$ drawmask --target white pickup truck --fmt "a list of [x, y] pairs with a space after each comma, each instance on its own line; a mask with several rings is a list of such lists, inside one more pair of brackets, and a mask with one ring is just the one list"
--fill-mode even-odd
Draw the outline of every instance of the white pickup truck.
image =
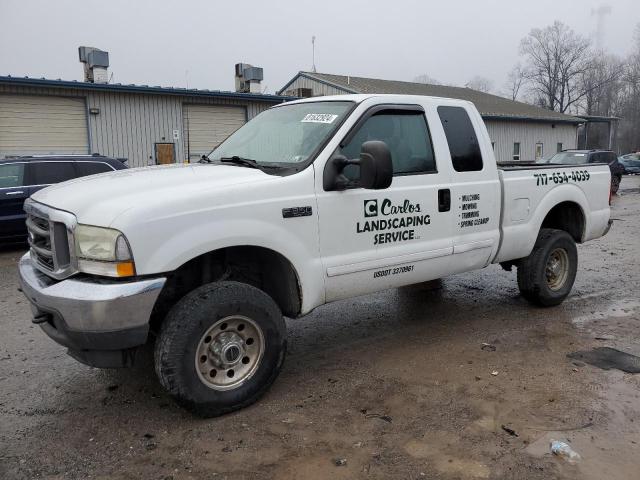
[[260, 397], [279, 374], [286, 352], [285, 316], [297, 318], [326, 303], [390, 288], [427, 281], [500, 263], [505, 268], [517, 267], [519, 288], [526, 299], [541, 306], [559, 305], [570, 292], [577, 272], [577, 244], [605, 235], [610, 226], [610, 171], [607, 165], [496, 165], [488, 133], [474, 105], [466, 101], [421, 96], [357, 95], [317, 98], [286, 103], [263, 112], [233, 134], [198, 164], [131, 169], [74, 180], [38, 191], [25, 205], [31, 250], [19, 262], [22, 289], [32, 305], [34, 322], [82, 363], [105, 368], [131, 365], [138, 347], [155, 338], [155, 366], [160, 382], [181, 405], [202, 416], [214, 416], [248, 405]]

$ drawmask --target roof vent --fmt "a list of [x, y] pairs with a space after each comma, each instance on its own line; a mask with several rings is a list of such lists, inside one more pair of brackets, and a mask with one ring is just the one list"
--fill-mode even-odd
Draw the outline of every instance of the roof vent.
[[260, 67], [255, 67], [249, 64], [243, 63], [239, 63], [235, 65], [235, 86], [236, 92], [249, 93], [261, 93], [261, 82], [263, 79], [263, 69]]
[[84, 66], [85, 81], [93, 83], [108, 83], [108, 74], [107, 69], [109, 65], [109, 53], [93, 47], [82, 46], [78, 48], [79, 60]]

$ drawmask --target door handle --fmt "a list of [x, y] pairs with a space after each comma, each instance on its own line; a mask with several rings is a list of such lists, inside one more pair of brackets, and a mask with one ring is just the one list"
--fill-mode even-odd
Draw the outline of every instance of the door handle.
[[15, 195], [22, 194], [25, 192], [21, 191], [15, 191], [11, 192], [6, 192], [6, 194], [4, 194], [8, 196], [11, 195]]
[[438, 192], [438, 212], [446, 212], [450, 211], [451, 205], [451, 196], [450, 189], [439, 189]]

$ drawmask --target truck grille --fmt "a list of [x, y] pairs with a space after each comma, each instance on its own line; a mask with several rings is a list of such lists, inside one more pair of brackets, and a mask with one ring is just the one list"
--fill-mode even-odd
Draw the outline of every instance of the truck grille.
[[[69, 238], [67, 225], [56, 218], [51, 218], [57, 211], [50, 209], [34, 208], [30, 206], [26, 209], [27, 215], [26, 224], [28, 231], [28, 240], [30, 247], [31, 257], [37, 267], [45, 274], [58, 279], [65, 278], [73, 273], [71, 248], [71, 243]], [[60, 212], [64, 216], [67, 212]]]
[[29, 214], [26, 222], [29, 233], [29, 242], [32, 254], [39, 265], [52, 272], [55, 268], [53, 256], [51, 237], [50, 225], [48, 220]]

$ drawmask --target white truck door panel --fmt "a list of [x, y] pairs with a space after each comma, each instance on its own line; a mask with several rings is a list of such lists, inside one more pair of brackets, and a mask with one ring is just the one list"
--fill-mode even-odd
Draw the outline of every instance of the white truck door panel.
[[452, 166], [451, 203], [454, 218], [452, 228], [453, 260], [456, 270], [460, 272], [484, 267], [489, 264], [499, 246], [500, 234], [500, 196], [501, 188], [492, 151], [487, 151], [487, 145], [491, 145], [488, 138], [483, 138], [487, 133], [481, 118], [474, 116], [475, 110], [470, 111], [460, 106], [440, 105], [437, 110], [446, 139], [449, 151], [449, 160]]
[[[340, 191], [324, 191], [316, 181], [320, 231], [320, 250], [326, 270], [326, 300], [329, 301], [440, 277], [450, 268], [452, 211], [438, 212], [438, 190], [449, 188], [449, 169], [439, 169], [423, 111], [420, 107], [407, 110], [395, 110], [389, 105], [364, 121], [357, 125], [334, 154], [352, 158], [358, 157], [362, 143], [369, 140], [382, 140], [389, 146], [394, 166], [394, 178], [391, 186], [383, 190], [367, 190], [358, 187]], [[346, 167], [354, 170], [344, 172], [350, 178], [357, 178], [357, 167]], [[322, 177], [323, 171], [316, 171], [316, 178]]]

